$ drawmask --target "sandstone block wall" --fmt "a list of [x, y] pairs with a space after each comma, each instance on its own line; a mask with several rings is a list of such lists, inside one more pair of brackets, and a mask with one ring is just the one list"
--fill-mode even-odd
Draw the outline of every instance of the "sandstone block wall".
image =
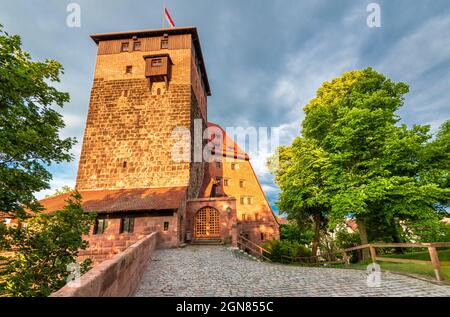
[[80, 285], [77, 287], [71, 287], [67, 285], [58, 291], [52, 294], [51, 297], [124, 297], [132, 295], [139, 285], [141, 278], [156, 247], [157, 243], [157, 233], [152, 233], [131, 246], [121, 253], [109, 260], [105, 261], [92, 269], [82, 276]]
[[[171, 136], [175, 128], [180, 127], [193, 131], [193, 119], [203, 119], [206, 125], [206, 95], [197, 73], [199, 68], [193, 66], [193, 50], [190, 45], [185, 48], [165, 50], [124, 52], [114, 54], [98, 55], [87, 120], [79, 166], [76, 186], [78, 190], [166, 187], [194, 185], [189, 194], [192, 198], [198, 194], [197, 181], [203, 176], [204, 165], [187, 162], [176, 162], [172, 157], [173, 146], [178, 141]], [[151, 88], [145, 76], [145, 64], [144, 56], [162, 53], [169, 53], [173, 62], [172, 77], [168, 87], [163, 83], [154, 83]]]
[[[103, 234], [94, 235], [92, 227], [90, 234], [83, 237], [89, 243], [89, 247], [85, 250], [80, 250], [78, 259], [81, 261], [89, 258], [93, 261], [93, 265], [97, 265], [102, 262], [113, 257], [126, 249], [144, 237], [154, 232], [159, 232], [158, 245], [159, 248], [171, 248], [179, 246], [180, 227], [178, 214], [184, 213], [181, 211], [171, 216], [144, 216], [135, 218], [134, 233], [120, 233], [121, 217], [113, 215], [108, 220], [108, 224], [107, 228]], [[164, 231], [164, 224], [167, 221], [169, 225], [168, 230]]]

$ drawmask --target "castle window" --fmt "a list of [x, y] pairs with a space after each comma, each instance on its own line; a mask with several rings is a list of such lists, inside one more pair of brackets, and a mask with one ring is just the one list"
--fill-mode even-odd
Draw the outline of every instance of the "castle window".
[[134, 68], [130, 65], [126, 66], [126, 74], [131, 74], [132, 72], [132, 68]]
[[230, 187], [231, 180], [229, 179], [224, 179], [224, 186], [228, 187], [229, 185]]
[[125, 162], [127, 161], [123, 162], [123, 168], [126, 168], [127, 166], [127, 162]]
[[133, 50], [136, 51], [140, 51], [141, 49], [141, 42], [134, 42], [133, 46]]
[[246, 214], [242, 214], [242, 221], [246, 221], [247, 219], [247, 215]]
[[151, 66], [154, 67], [161, 67], [162, 65], [162, 59], [153, 59], [151, 62]]
[[247, 197], [247, 201], [249, 205], [252, 205], [253, 203], [253, 197]]
[[123, 97], [128, 97], [128, 90], [124, 90], [123, 93]]
[[264, 241], [265, 239], [265, 235], [262, 231], [260, 234], [260, 240]]
[[255, 213], [255, 221], [259, 221], [260, 220], [259, 213]]
[[239, 183], [241, 188], [245, 188], [246, 184], [246, 181], [241, 179]]
[[169, 222], [164, 222], [164, 231], [168, 231], [169, 227]]
[[237, 163], [231, 163], [231, 169], [234, 170], [239, 170], [239, 164]]
[[108, 224], [108, 223], [107, 219], [97, 219], [94, 228], [94, 235], [98, 235], [102, 234], [106, 231]]
[[221, 162], [216, 162], [216, 168], [221, 168], [222, 167]]
[[157, 95], [160, 95], [161, 94], [161, 90], [159, 87], [157, 90]]
[[134, 231], [134, 225], [135, 219], [133, 218], [122, 218], [121, 221], [120, 230], [120, 234], [125, 233], [133, 233]]
[[121, 46], [121, 52], [128, 52], [129, 50], [129, 43], [127, 42], [123, 42]]
[[169, 47], [168, 42], [168, 38], [163, 38], [161, 41], [161, 49], [168, 49]]
[[240, 202], [243, 206], [244, 205], [246, 201], [246, 197], [240, 197]]

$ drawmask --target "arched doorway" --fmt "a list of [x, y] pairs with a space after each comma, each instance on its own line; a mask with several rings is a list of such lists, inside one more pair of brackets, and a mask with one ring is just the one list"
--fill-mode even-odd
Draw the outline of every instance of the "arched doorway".
[[220, 238], [220, 213], [214, 208], [210, 207], [206, 207], [201, 209], [197, 212], [195, 216], [194, 229], [194, 235], [196, 239]]

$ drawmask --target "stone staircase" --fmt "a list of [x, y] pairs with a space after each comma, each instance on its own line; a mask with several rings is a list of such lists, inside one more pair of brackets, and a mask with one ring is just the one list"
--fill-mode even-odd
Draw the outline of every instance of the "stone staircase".
[[213, 238], [209, 239], [195, 239], [191, 241], [191, 245], [222, 245], [224, 244], [222, 239], [218, 238]]

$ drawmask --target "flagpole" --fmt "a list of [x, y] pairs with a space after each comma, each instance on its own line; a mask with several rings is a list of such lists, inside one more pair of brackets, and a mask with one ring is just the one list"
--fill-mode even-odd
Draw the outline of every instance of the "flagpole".
[[165, 5], [163, 1], [163, 8], [162, 23], [162, 27], [164, 30], [165, 26]]

